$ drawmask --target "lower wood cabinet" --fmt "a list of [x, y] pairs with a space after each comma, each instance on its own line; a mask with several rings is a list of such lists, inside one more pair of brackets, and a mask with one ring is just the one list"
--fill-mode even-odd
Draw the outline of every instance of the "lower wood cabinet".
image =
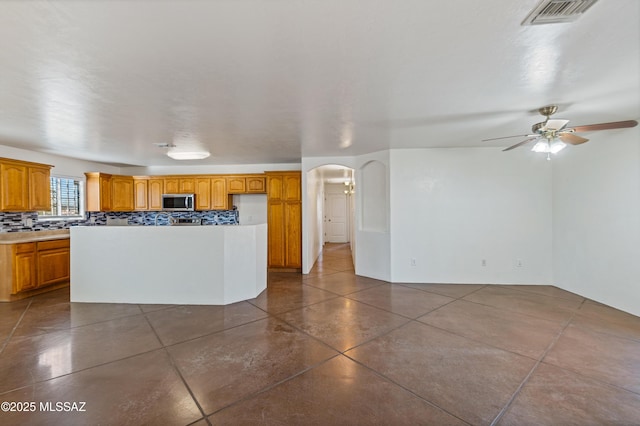
[[58, 284], [68, 283], [70, 279], [70, 242], [68, 238], [43, 241], [0, 245], [0, 287], [0, 301], [7, 301], [30, 295], [33, 290], [37, 290]]
[[70, 239], [62, 239], [40, 242], [37, 243], [37, 288], [69, 281], [70, 279]]
[[14, 294], [21, 291], [36, 289], [38, 284], [37, 279], [36, 267], [37, 261], [37, 254], [36, 243], [23, 243], [21, 244], [16, 244], [14, 248], [15, 253], [13, 263], [14, 272], [13, 283], [13, 292]]

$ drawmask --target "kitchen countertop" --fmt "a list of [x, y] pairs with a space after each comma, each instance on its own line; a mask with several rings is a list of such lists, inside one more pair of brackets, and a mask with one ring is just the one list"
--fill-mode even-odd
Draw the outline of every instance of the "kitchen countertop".
[[0, 244], [13, 244], [33, 242], [70, 238], [70, 233], [68, 229], [63, 229], [61, 230], [35, 231], [21, 232], [12, 232], [0, 233]]

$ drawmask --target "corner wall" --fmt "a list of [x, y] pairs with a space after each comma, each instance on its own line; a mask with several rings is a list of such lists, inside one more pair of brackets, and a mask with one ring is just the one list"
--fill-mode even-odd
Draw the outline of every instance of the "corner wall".
[[553, 255], [554, 282], [556, 286], [631, 313], [640, 316], [640, 177], [640, 128], [629, 129], [596, 133], [598, 137], [593, 136], [591, 141], [578, 147], [569, 147], [553, 160]]
[[371, 154], [356, 157], [355, 173], [356, 189], [355, 193], [356, 203], [355, 237], [357, 250], [355, 266], [355, 274], [386, 281], [392, 281], [391, 270], [392, 261], [391, 257], [390, 206], [390, 151], [382, 151]]

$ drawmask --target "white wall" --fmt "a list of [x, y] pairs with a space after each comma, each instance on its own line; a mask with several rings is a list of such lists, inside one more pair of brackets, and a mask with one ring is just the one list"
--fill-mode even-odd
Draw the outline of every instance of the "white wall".
[[[391, 281], [391, 257], [389, 217], [390, 213], [389, 192], [390, 151], [382, 151], [356, 157], [355, 176], [356, 186], [356, 241], [357, 253], [355, 261], [355, 268], [356, 274], [386, 281]], [[367, 214], [373, 213], [365, 210], [364, 205], [377, 210], [368, 219], [373, 219], [374, 227], [363, 226], [363, 214], [366, 224], [368, 220]], [[385, 166], [381, 169], [378, 164]]]
[[320, 169], [316, 168], [306, 173], [306, 186], [302, 187], [307, 189], [304, 198], [306, 205], [305, 214], [308, 227], [304, 229], [303, 235], [307, 233], [307, 250], [302, 250], [307, 257], [303, 262], [303, 273], [308, 274], [315, 263], [322, 250], [323, 244], [323, 239], [322, 235], [323, 229], [323, 203], [324, 195], [323, 190], [322, 175]]
[[81, 160], [50, 154], [31, 151], [0, 145], [0, 157], [8, 158], [39, 163], [55, 166], [51, 171], [52, 175], [70, 177], [78, 177], [85, 178], [84, 173], [94, 171], [116, 174], [121, 173], [121, 169], [117, 167], [95, 162]]
[[266, 194], [237, 194], [233, 196], [233, 205], [238, 208], [239, 218], [239, 223], [245, 225], [267, 223], [267, 198]]
[[[552, 246], [551, 165], [544, 158], [526, 150], [504, 153], [495, 148], [467, 148], [463, 149], [412, 149], [391, 151], [391, 277], [393, 282], [532, 284], [552, 284], [551, 251]], [[522, 259], [522, 267], [516, 266], [516, 259]], [[416, 259], [416, 266], [411, 266], [411, 259]], [[486, 266], [482, 266], [482, 259], [486, 259]]]
[[576, 147], [568, 147], [553, 162], [553, 223], [554, 227], [553, 246], [553, 260], [554, 284], [559, 287], [640, 316], [640, 130], [637, 126], [633, 129], [594, 133], [590, 142]]

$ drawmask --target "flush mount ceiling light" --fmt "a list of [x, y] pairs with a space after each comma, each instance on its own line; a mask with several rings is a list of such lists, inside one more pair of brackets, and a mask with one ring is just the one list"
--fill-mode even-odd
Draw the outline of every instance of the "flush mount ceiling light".
[[206, 151], [184, 151], [171, 149], [166, 153], [169, 157], [175, 160], [197, 160], [204, 159], [210, 156], [210, 153]]

